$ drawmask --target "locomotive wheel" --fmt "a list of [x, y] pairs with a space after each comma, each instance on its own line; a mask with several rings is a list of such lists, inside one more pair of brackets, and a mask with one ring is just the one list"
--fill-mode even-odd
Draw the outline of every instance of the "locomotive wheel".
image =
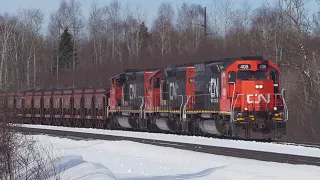
[[238, 137], [239, 135], [238, 129], [235, 123], [233, 122], [230, 123], [231, 136], [234, 137]]
[[183, 134], [187, 135], [191, 132], [189, 130], [190, 124], [189, 126], [190, 121], [181, 121], [180, 126], [181, 124], [181, 134]]
[[155, 120], [157, 118], [154, 116], [150, 116], [148, 120], [149, 121], [148, 126], [148, 131], [155, 132], [157, 131], [157, 128]]
[[110, 121], [109, 124], [111, 130], [117, 130], [119, 126], [117, 120], [119, 117], [118, 115], [113, 115], [115, 116], [112, 116]]
[[198, 123], [199, 119], [192, 119], [190, 123], [189, 130], [190, 133], [193, 134], [199, 134], [199, 130], [200, 130], [198, 126]]
[[226, 125], [223, 118], [219, 115], [216, 115], [215, 117], [215, 121], [217, 129], [221, 135], [225, 135], [227, 134], [226, 129]]
[[148, 128], [147, 123], [147, 119], [143, 119], [145, 118], [139, 120], [139, 129], [142, 131], [147, 131]]

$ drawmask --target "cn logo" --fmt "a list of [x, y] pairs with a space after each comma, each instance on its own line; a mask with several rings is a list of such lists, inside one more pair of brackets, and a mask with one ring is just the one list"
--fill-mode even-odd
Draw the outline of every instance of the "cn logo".
[[211, 98], [211, 103], [217, 102], [217, 98], [219, 97], [219, 78], [211, 78], [210, 82], [209, 83], [209, 90]]
[[[269, 103], [270, 101], [270, 94], [267, 94], [266, 98], [263, 94], [248, 94], [247, 97], [247, 103], [250, 104], [254, 104], [252, 103], [259, 104], [261, 101], [262, 99], [265, 103]], [[257, 101], [255, 97], [259, 97], [257, 99]]]

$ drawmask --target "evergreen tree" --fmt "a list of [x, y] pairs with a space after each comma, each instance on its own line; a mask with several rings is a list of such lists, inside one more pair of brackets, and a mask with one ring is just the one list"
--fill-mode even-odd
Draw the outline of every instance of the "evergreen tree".
[[[60, 40], [58, 53], [58, 57], [59, 71], [67, 69], [72, 68], [73, 62], [73, 38], [71, 34], [69, 33], [68, 28], [65, 28]], [[54, 58], [53, 63], [54, 63], [53, 70], [56, 71], [57, 67], [57, 60], [55, 59]]]
[[141, 43], [142, 41], [142, 46], [141, 48], [142, 50], [146, 48], [147, 46], [147, 45], [150, 35], [148, 31], [148, 28], [146, 27], [144, 22], [142, 22], [139, 27], [139, 39]]

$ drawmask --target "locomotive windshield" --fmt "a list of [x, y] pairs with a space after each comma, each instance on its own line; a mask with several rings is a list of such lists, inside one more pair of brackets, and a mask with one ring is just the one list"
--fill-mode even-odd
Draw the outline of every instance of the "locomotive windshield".
[[239, 71], [237, 74], [238, 79], [241, 80], [257, 79], [267, 79], [267, 72], [263, 71]]
[[260, 79], [266, 79], [267, 77], [267, 72], [263, 71], [255, 71], [254, 74], [254, 78], [259, 80]]
[[243, 80], [253, 79], [252, 78], [252, 71], [239, 71], [237, 74], [238, 79]]

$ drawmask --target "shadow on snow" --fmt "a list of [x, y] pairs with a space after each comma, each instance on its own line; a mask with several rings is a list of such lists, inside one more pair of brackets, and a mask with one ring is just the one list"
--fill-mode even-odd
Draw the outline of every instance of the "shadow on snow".
[[171, 175], [163, 176], [158, 176], [146, 177], [142, 177], [124, 178], [116, 178], [119, 180], [168, 180], [191, 179], [197, 178], [204, 177], [219, 169], [221, 169], [225, 167], [226, 166], [220, 166], [222, 167], [210, 168], [206, 169], [196, 173], [184, 174]]

